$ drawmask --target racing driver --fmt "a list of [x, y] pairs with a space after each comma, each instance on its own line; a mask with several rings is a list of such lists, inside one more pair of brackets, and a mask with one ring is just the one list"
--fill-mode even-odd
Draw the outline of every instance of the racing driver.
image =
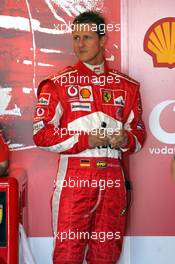
[[78, 60], [75, 65], [67, 67], [42, 81], [38, 88], [38, 100], [35, 113], [33, 135], [35, 144], [43, 149], [61, 154], [59, 164], [58, 173], [52, 200], [52, 214], [54, 237], [54, 243], [53, 264], [73, 263], [82, 264], [85, 257], [88, 264], [115, 264], [121, 253], [123, 238], [125, 230], [126, 210], [127, 203], [125, 181], [121, 164], [122, 154], [126, 152], [130, 153], [139, 151], [143, 145], [145, 138], [145, 128], [141, 117], [142, 111], [139, 90], [139, 83], [115, 70], [109, 68], [104, 56], [104, 50], [106, 38], [104, 27], [105, 23], [104, 18], [96, 12], [88, 11], [80, 14], [74, 19], [72, 27], [73, 47]]

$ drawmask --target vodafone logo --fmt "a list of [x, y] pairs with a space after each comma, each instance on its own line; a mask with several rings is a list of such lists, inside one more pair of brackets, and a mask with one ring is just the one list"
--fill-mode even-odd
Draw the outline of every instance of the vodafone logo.
[[[166, 132], [162, 126], [161, 128], [160, 122], [160, 118], [162, 113], [165, 109], [168, 106], [172, 105], [172, 111], [175, 112], [175, 100], [166, 100], [155, 106], [150, 115], [149, 122], [149, 126], [151, 131], [155, 138], [164, 143], [169, 144], [175, 144], [175, 133], [171, 133], [167, 131]], [[174, 122], [174, 120], [171, 121]]]
[[71, 85], [68, 89], [68, 95], [72, 97], [76, 96], [78, 93], [78, 89], [76, 87], [72, 86]]
[[36, 112], [38, 117], [44, 116], [45, 111], [44, 108], [37, 108]]

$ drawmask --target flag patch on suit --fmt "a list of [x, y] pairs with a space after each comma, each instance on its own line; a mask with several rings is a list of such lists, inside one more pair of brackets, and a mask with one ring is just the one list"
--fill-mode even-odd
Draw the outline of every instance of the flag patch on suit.
[[80, 160], [80, 166], [83, 167], [90, 167], [90, 160]]

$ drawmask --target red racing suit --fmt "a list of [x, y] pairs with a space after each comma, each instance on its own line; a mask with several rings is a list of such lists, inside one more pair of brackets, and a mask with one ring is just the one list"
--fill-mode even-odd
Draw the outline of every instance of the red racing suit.
[[[136, 152], [140, 150], [145, 139], [145, 128], [141, 117], [142, 111], [139, 90], [139, 84], [135, 81], [124, 75], [114, 70], [110, 70], [105, 61], [104, 74], [97, 75], [80, 61], [74, 66], [68, 67], [61, 72], [49, 77], [40, 84], [38, 90], [38, 101], [35, 112], [33, 136], [35, 144], [43, 149], [59, 153], [60, 159], [57, 179], [52, 200], [52, 209], [53, 225], [55, 246], [53, 258], [54, 264], [73, 263], [79, 264], [83, 262], [86, 246], [88, 245], [86, 259], [88, 264], [95, 264], [102, 263], [115, 264], [120, 255], [125, 228], [125, 216], [126, 198], [125, 181], [119, 159], [122, 159], [122, 152]], [[126, 129], [128, 137], [128, 144], [122, 149], [113, 149], [109, 146], [104, 146], [92, 149], [89, 148], [88, 141], [88, 131], [94, 131], [103, 127], [110, 131]]]

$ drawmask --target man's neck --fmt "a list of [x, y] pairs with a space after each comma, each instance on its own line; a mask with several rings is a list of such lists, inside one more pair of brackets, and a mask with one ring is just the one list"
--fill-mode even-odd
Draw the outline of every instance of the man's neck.
[[86, 63], [84, 63], [85, 66], [91, 70], [96, 74], [100, 74], [104, 73], [104, 60], [101, 64], [97, 65], [93, 65]]

